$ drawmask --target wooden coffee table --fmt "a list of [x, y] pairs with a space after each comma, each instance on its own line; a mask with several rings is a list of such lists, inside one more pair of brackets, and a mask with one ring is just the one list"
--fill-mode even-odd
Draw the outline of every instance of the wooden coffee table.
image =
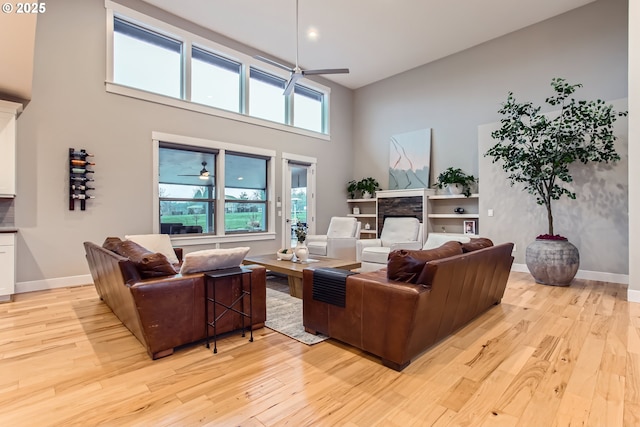
[[353, 260], [343, 260], [328, 258], [323, 258], [309, 259], [304, 262], [296, 262], [292, 261], [278, 260], [275, 254], [270, 254], [266, 255], [260, 255], [248, 256], [244, 259], [243, 264], [259, 264], [271, 271], [287, 275], [289, 286], [291, 296], [302, 298], [302, 286], [303, 270], [310, 267], [317, 268], [338, 268], [348, 270], [356, 269], [361, 267], [361, 263]]

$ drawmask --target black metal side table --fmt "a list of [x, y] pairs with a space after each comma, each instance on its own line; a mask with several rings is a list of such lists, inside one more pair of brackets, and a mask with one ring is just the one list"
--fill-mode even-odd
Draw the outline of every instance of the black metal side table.
[[[252, 282], [251, 269], [241, 266], [227, 269], [216, 270], [205, 273], [205, 324], [206, 348], [210, 348], [210, 339], [209, 328], [213, 327], [213, 334], [214, 348], [213, 353], [217, 353], [217, 331], [216, 326], [218, 322], [227, 312], [231, 311], [241, 315], [242, 321], [242, 336], [245, 337], [245, 318], [249, 318], [250, 342], [253, 342], [252, 319], [252, 298], [251, 294]], [[241, 280], [241, 291], [239, 296], [228, 305], [221, 302], [216, 299], [216, 282], [221, 278], [244, 275], [249, 274], [249, 290], [245, 290]], [[239, 302], [243, 301], [245, 297], [249, 297], [249, 313], [234, 308]], [[210, 302], [213, 308], [213, 321], [209, 323], [209, 308]], [[225, 309], [218, 316], [216, 308], [219, 305]], [[209, 285], [211, 283], [212, 295], [209, 295]]]

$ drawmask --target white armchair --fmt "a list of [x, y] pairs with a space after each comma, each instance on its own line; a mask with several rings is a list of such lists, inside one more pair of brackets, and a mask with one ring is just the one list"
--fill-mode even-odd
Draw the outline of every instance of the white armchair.
[[443, 244], [452, 241], [457, 241], [463, 243], [469, 243], [471, 239], [468, 235], [451, 233], [429, 233], [426, 241], [422, 249], [431, 249], [439, 247]]
[[332, 217], [326, 235], [307, 235], [306, 244], [310, 256], [317, 256], [341, 259], [348, 259], [353, 260], [356, 256], [356, 242], [360, 235], [361, 223], [352, 217]]
[[417, 218], [411, 217], [390, 217], [385, 219], [380, 237], [377, 239], [368, 239], [358, 240], [356, 246], [356, 260], [361, 261], [361, 271], [365, 272], [377, 270], [386, 266], [388, 255], [392, 250], [403, 249], [417, 250], [422, 248], [422, 241], [423, 225]]

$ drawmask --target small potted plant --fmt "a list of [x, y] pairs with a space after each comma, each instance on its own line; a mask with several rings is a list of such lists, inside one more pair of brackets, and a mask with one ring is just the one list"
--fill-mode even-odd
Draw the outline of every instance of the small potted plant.
[[371, 177], [366, 177], [357, 182], [357, 189], [362, 192], [362, 198], [367, 199], [372, 198], [376, 191], [381, 189], [379, 184], [377, 180]]
[[356, 195], [356, 191], [358, 191], [358, 182], [354, 180], [352, 180], [348, 182], [347, 189], [348, 194], [350, 199], [354, 199]]
[[438, 175], [436, 182], [433, 186], [445, 190], [450, 194], [463, 194], [467, 197], [471, 197], [471, 186], [477, 182], [476, 178], [472, 175], [468, 175], [459, 168], [449, 167]]

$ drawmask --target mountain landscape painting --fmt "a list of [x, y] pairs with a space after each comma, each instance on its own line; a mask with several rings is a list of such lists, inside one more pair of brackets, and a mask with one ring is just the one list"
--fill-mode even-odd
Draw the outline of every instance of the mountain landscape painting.
[[414, 131], [391, 136], [390, 145], [389, 184], [389, 190], [419, 188], [429, 188], [430, 156], [431, 134], [431, 128]]

